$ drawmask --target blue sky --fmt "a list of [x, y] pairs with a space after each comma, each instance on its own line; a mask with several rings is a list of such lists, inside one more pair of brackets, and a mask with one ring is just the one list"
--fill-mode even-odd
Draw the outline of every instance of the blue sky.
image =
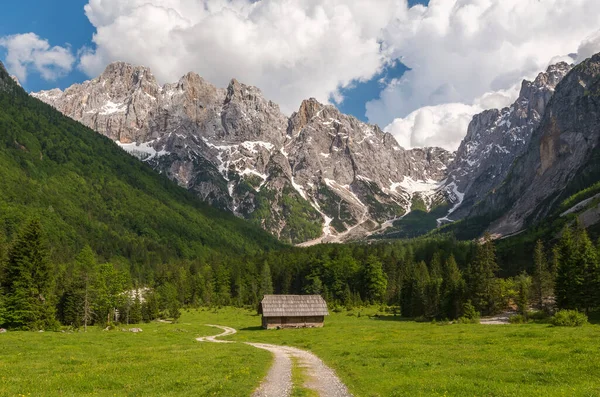
[[[8, 2], [2, 6], [3, 11], [0, 15], [0, 37], [17, 34], [33, 32], [42, 38], [48, 40], [51, 46], [68, 46], [75, 52], [84, 46], [94, 48], [91, 40], [95, 30], [84, 13], [84, 7], [89, 0], [59, 0], [60, 6], [55, 1], [41, 0], [21, 0]], [[369, 81], [365, 82], [357, 82], [342, 91], [345, 100], [337, 106], [343, 111], [366, 121], [365, 112], [365, 103], [377, 98], [382, 88], [381, 79], [388, 80], [402, 75], [406, 69], [399, 61]], [[44, 90], [58, 87], [63, 89], [75, 83], [81, 82], [89, 78], [75, 66], [69, 74], [54, 81], [45, 81], [38, 73], [29, 73], [27, 81], [23, 83], [25, 89], [32, 91]], [[427, 4], [429, 0], [409, 0], [409, 5], [420, 4]], [[0, 46], [0, 60], [5, 61], [6, 50]]]
[[[83, 7], [89, 1], [85, 0], [61, 0], [57, 1], [39, 0], [20, 0], [18, 1], [8, 1], [2, 7], [2, 12], [0, 16], [0, 37], [10, 35], [32, 32], [43, 38], [47, 39], [52, 46], [57, 45], [64, 46], [68, 44], [75, 51], [84, 46], [90, 46], [94, 29], [85, 15]], [[75, 68], [69, 75], [56, 81], [45, 81], [37, 73], [29, 73], [25, 88], [30, 91], [36, 91], [58, 87], [63, 88], [70, 86], [74, 83], [86, 80], [87, 76]], [[4, 61], [6, 53], [0, 46], [0, 60]]]

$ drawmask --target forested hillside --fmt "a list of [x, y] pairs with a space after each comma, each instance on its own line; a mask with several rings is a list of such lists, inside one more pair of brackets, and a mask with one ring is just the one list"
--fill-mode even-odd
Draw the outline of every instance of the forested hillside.
[[24, 222], [33, 217], [39, 218], [51, 246], [51, 259], [56, 262], [69, 262], [87, 243], [104, 260], [118, 259], [136, 266], [153, 266], [158, 263], [183, 259], [205, 259], [213, 255], [251, 253], [279, 245], [268, 234], [231, 215], [201, 203], [191, 195], [122, 150], [113, 142], [63, 115], [49, 106], [31, 97], [11, 80], [0, 65], [0, 234], [4, 235], [0, 241], [11, 241]]

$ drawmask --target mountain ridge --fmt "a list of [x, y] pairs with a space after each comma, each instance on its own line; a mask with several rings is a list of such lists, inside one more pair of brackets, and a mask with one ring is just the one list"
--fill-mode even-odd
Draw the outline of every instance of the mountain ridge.
[[452, 154], [440, 148], [404, 150], [391, 135], [340, 112], [333, 106], [320, 104], [314, 99], [305, 100], [290, 117], [283, 115], [276, 104], [264, 98], [258, 88], [244, 85], [233, 78], [226, 89], [216, 88], [194, 73], [188, 73], [177, 82], [159, 86], [149, 69], [119, 62], [111, 64], [98, 78], [65, 89], [31, 94], [73, 118], [118, 142], [121, 146], [214, 206], [228, 210], [259, 225], [283, 240], [298, 243], [318, 239], [323, 242], [344, 240], [348, 234], [364, 236], [382, 227], [389, 221], [410, 212], [413, 200], [421, 200], [430, 205], [429, 192], [435, 189], [443, 178]]

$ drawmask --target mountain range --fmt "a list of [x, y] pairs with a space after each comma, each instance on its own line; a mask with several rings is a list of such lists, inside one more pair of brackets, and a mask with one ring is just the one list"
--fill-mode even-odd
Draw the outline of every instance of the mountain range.
[[[521, 230], [532, 219], [538, 219], [549, 211], [532, 209], [539, 204], [541, 190], [550, 194], [560, 191], [575, 177], [578, 168], [588, 161], [588, 155], [579, 154], [580, 162], [551, 189], [535, 187], [538, 182], [548, 184], [548, 180], [541, 177], [558, 156], [566, 154], [560, 132], [551, 139], [540, 136], [540, 130], [553, 128], [556, 97], [576, 95], [573, 91], [558, 93], [565, 76], [578, 75], [583, 69], [564, 63], [552, 65], [533, 81], [523, 81], [519, 96], [509, 108], [488, 110], [474, 117], [459, 148], [455, 153], [439, 148], [407, 149], [400, 147], [392, 135], [340, 112], [337, 108], [309, 98], [300, 104], [298, 111], [287, 117], [255, 87], [245, 85], [234, 79], [225, 89], [215, 87], [194, 73], [188, 73], [176, 83], [160, 85], [148, 68], [118, 62], [112, 64], [97, 78], [60, 90], [43, 91], [32, 95], [114, 141], [124, 149], [212, 205], [249, 220], [284, 241], [307, 244], [358, 239], [370, 236], [401, 237], [424, 233], [438, 226], [466, 218], [480, 219], [485, 228], [501, 236]], [[586, 93], [594, 83], [587, 76], [578, 87]], [[526, 180], [532, 192], [521, 197]], [[598, 56], [581, 64], [597, 65]], [[596, 76], [593, 66], [589, 76]], [[522, 184], [508, 182], [518, 179]]]

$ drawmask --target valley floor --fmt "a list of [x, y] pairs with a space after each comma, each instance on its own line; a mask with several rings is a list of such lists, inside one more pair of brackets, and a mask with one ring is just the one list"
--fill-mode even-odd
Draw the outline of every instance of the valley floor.
[[600, 395], [600, 325], [590, 325], [578, 328], [562, 328], [539, 324], [515, 325], [443, 325], [408, 321], [392, 316], [375, 317], [376, 309], [337, 313], [327, 317], [323, 329], [265, 330], [260, 329], [260, 317], [249, 311], [228, 308], [217, 310], [194, 310], [184, 313], [178, 324], [153, 323], [141, 325], [142, 333], [92, 330], [87, 333], [40, 333], [10, 332], [0, 335], [0, 395], [96, 395], [249, 396], [259, 385], [271, 366], [272, 358], [268, 352], [242, 343], [198, 343], [195, 338], [219, 333], [203, 324], [221, 324], [237, 329], [238, 333], [222, 338], [226, 340], [292, 346], [313, 352], [332, 368], [355, 396], [450, 396], [477, 395], [510, 396], [583, 396]]

